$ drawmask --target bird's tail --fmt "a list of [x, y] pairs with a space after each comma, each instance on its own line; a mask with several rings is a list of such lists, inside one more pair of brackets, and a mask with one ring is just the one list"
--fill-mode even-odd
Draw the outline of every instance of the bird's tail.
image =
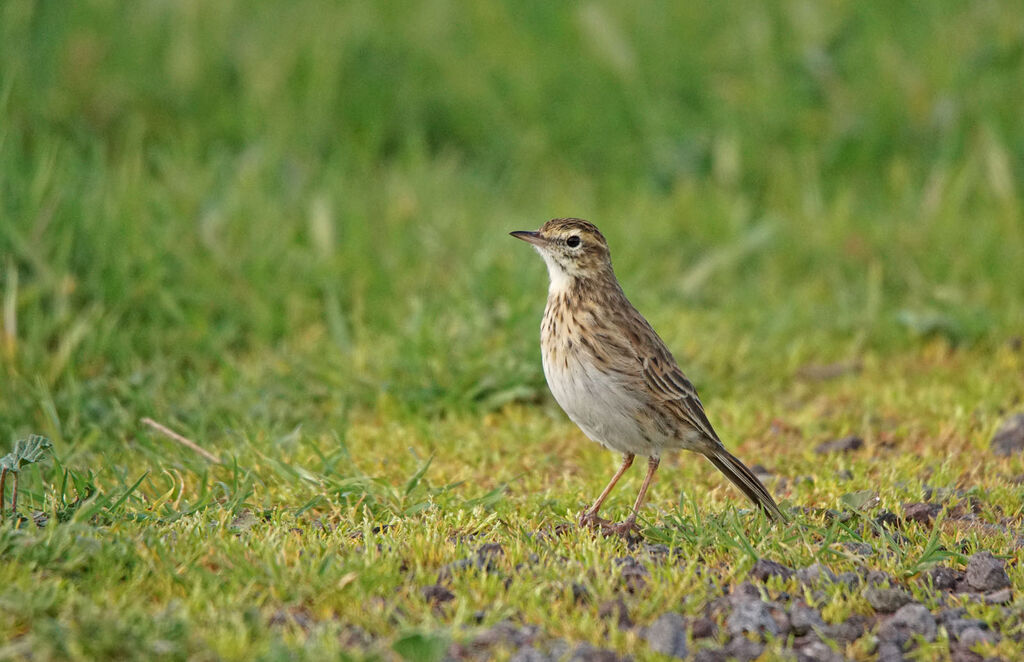
[[787, 518], [766, 488], [750, 469], [741, 461], [730, 453], [722, 446], [717, 445], [713, 448], [709, 448], [704, 453], [708, 460], [717, 468], [756, 505], [760, 507], [773, 520], [786, 522]]

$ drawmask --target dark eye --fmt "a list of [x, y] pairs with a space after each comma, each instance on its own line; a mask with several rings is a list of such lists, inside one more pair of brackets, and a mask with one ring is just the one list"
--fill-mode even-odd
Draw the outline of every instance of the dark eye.
[[574, 235], [569, 237], [566, 241], [567, 246], [575, 248], [580, 245], [581, 241], [579, 237]]

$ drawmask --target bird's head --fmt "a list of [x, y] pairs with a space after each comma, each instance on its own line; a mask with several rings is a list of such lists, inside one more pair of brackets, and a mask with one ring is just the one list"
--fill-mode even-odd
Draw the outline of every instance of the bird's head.
[[509, 234], [533, 245], [545, 260], [548, 268], [552, 290], [557, 290], [570, 286], [575, 280], [605, 278], [609, 276], [614, 280], [608, 246], [604, 237], [594, 224], [584, 220], [573, 218], [557, 218], [547, 222], [537, 231], [516, 231]]

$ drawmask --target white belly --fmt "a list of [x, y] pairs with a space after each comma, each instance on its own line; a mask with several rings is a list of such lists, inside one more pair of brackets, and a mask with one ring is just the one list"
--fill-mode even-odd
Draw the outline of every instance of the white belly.
[[660, 449], [644, 439], [642, 432], [633, 415], [641, 408], [640, 404], [630, 392], [596, 368], [586, 357], [578, 354], [568, 359], [567, 366], [561, 357], [553, 362], [545, 353], [543, 360], [544, 373], [550, 389], [557, 402], [573, 422], [591, 439], [615, 451], [649, 456], [660, 455]]

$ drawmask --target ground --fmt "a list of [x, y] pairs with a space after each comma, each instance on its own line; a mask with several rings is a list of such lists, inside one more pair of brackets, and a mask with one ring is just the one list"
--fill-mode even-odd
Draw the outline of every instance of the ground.
[[[18, 510], [0, 525], [0, 659], [657, 659], [663, 655], [710, 659], [1017, 659], [1024, 656], [1024, 457], [1011, 421], [1024, 410], [1022, 158], [1024, 151], [1024, 14], [1014, 4], [941, 2], [895, 7], [778, 2], [761, 5], [478, 3], [239, 3], [54, 4], [11, 0], [0, 5], [0, 452], [33, 433], [53, 440], [53, 457], [21, 471]], [[700, 457], [666, 456], [633, 540], [607, 538], [572, 526], [620, 461], [584, 437], [559, 411], [543, 384], [538, 339], [547, 278], [538, 255], [506, 234], [566, 215], [587, 217], [606, 233], [623, 288], [675, 352], [727, 446], [762, 475], [793, 521], [773, 527]], [[605, 515], [623, 518], [643, 477], [635, 465], [605, 505]], [[196, 443], [204, 455], [142, 421], [152, 420]]]

